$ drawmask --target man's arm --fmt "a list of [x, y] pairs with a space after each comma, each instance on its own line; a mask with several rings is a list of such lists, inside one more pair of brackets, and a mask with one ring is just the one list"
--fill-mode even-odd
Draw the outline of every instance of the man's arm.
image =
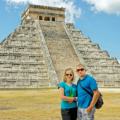
[[96, 90], [93, 90], [94, 95], [93, 96], [90, 106], [87, 107], [87, 112], [90, 113], [92, 112], [92, 109], [96, 103], [100, 94], [98, 90], [99, 89], [94, 89]]

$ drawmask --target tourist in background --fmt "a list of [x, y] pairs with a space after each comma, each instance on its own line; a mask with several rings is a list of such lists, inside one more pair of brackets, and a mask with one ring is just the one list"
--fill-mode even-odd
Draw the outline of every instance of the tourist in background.
[[[80, 77], [77, 83], [77, 87], [78, 99], [77, 97], [78, 105], [78, 120], [94, 120], [95, 106], [96, 103], [98, 99], [99, 95], [98, 87], [97, 86], [96, 82], [94, 78], [86, 74], [87, 70], [86, 70], [84, 65], [80, 64], [77, 67], [76, 72], [79, 76]], [[93, 97], [90, 96], [86, 91], [82, 89], [81, 86], [86, 89], [88, 91], [93, 94]], [[81, 85], [80, 87], [80, 83]]]
[[59, 88], [59, 92], [61, 100], [62, 100], [61, 103], [61, 111], [62, 119], [65, 120], [76, 120], [77, 118], [77, 105], [76, 101], [77, 99], [76, 95], [77, 85], [71, 82], [74, 82], [74, 73], [72, 69], [71, 68], [67, 68], [69, 69], [66, 69], [64, 75], [63, 80], [64, 81], [60, 83], [58, 87]]

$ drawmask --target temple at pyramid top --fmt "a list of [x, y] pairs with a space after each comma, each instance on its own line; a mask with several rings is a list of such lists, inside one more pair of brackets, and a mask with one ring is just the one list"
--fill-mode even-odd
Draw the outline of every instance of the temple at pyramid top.
[[45, 21], [58, 21], [65, 22], [65, 8], [51, 7], [47, 6], [33, 5], [32, 4], [28, 5], [28, 6], [23, 12], [21, 16], [22, 20], [27, 19], [35, 19]]

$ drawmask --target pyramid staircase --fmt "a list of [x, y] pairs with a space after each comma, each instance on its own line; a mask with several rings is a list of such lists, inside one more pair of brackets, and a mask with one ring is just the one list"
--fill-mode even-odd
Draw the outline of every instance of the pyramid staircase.
[[[75, 72], [76, 70], [76, 65], [80, 64], [80, 62], [69, 39], [67, 34], [62, 23], [63, 22], [60, 22], [40, 21], [40, 25], [46, 42], [48, 49], [50, 53], [51, 58], [56, 72], [59, 82], [63, 81], [63, 77], [65, 69], [70, 68], [72, 68]], [[79, 76], [75, 74], [76, 80], [78, 77]]]

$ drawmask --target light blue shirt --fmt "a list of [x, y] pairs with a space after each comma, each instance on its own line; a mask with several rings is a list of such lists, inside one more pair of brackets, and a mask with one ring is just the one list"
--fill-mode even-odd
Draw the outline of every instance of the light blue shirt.
[[[67, 85], [65, 82], [61, 82], [58, 87], [59, 89], [60, 87], [64, 88], [64, 95], [68, 97], [76, 97], [76, 95], [77, 85], [72, 83], [72, 86]], [[68, 109], [77, 107], [77, 102], [73, 101], [74, 102], [70, 103], [67, 101], [62, 100], [61, 103], [61, 109]]]

